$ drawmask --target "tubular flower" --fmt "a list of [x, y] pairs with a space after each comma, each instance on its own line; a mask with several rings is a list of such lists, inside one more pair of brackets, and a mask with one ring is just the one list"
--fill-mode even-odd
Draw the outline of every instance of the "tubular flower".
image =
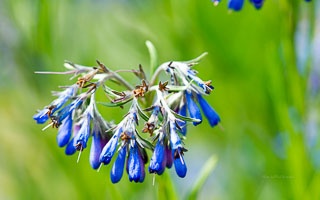
[[263, 6], [264, 0], [250, 0], [250, 1], [254, 6], [256, 9], [259, 9]]
[[57, 142], [59, 147], [63, 147], [68, 144], [69, 141], [71, 137], [72, 133], [72, 125], [73, 121], [72, 118], [72, 114], [69, 114], [63, 121], [62, 125], [59, 128], [57, 138]]
[[228, 3], [228, 7], [230, 10], [239, 11], [242, 9], [244, 2], [244, 0], [229, 0]]
[[217, 125], [220, 121], [220, 117], [219, 116], [216, 112], [200, 94], [197, 94], [198, 101], [201, 108], [204, 114], [208, 120], [211, 126], [213, 127]]
[[199, 122], [194, 122], [192, 123], [196, 126], [199, 125], [202, 121], [202, 117], [200, 109], [197, 104], [196, 104], [192, 98], [192, 97], [191, 93], [190, 93], [186, 91], [186, 93], [187, 105], [190, 116], [192, 118], [200, 120]]
[[[148, 165], [148, 173], [155, 175], [162, 175], [166, 168], [174, 167], [177, 175], [182, 178], [187, 175], [187, 168], [183, 156], [186, 151], [185, 144], [187, 125], [199, 125], [202, 121], [202, 112], [213, 128], [220, 122], [220, 117], [204, 98], [212, 92], [211, 81], [203, 81], [193, 68], [205, 54], [189, 61], [173, 61], [164, 63], [157, 68], [150, 80], [147, 80], [141, 65], [138, 70], [131, 70], [141, 80], [141, 84], [132, 85], [117, 73], [109, 69], [97, 60], [97, 66], [88, 67], [68, 62], [64, 65], [71, 71], [63, 72], [57, 74], [72, 74], [78, 81], [61, 92], [53, 93], [58, 97], [32, 117], [36, 122], [42, 124], [50, 119], [51, 121], [43, 130], [51, 126], [58, 129], [57, 140], [58, 147], [65, 147], [65, 155], [72, 155], [79, 150], [78, 161], [82, 152], [90, 147], [89, 158], [89, 163], [93, 169], [97, 169], [112, 162], [110, 177], [112, 184], [121, 181], [125, 167], [130, 182], [142, 183], [146, 177], [145, 165]], [[116, 124], [105, 121], [97, 109], [95, 96], [96, 91], [102, 88], [110, 102], [98, 102], [106, 107], [114, 107], [127, 108], [126, 104], [131, 104], [121, 121]], [[115, 80], [127, 89], [121, 91], [117, 91], [107, 86], [107, 80]], [[167, 73], [168, 81], [155, 83], [159, 75], [162, 71]], [[149, 164], [147, 150], [153, 151]], [[142, 119], [144, 126], [143, 130], [137, 130]], [[256, 6], [264, 1], [250, 0]], [[232, 9], [236, 9], [238, 4], [232, 4]], [[216, 4], [221, 0], [211, 0]], [[91, 142], [87, 144], [91, 136]]]
[[84, 117], [83, 122], [84, 120], [83, 124], [80, 129], [78, 134], [75, 136], [74, 141], [74, 145], [76, 150], [81, 151], [87, 147], [87, 143], [90, 136], [91, 117], [89, 113], [88, 112]]

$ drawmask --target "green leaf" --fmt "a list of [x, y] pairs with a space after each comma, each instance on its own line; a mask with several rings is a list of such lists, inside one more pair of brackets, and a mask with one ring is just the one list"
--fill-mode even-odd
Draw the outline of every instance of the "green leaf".
[[154, 146], [147, 140], [142, 137], [137, 130], [136, 132], [137, 137], [138, 135], [137, 139], [138, 141], [142, 146], [147, 148], [153, 151], [154, 150]]
[[178, 118], [187, 122], [201, 122], [201, 120], [193, 118], [185, 117], [181, 115], [180, 115], [177, 113], [173, 111], [172, 110], [173, 115]]
[[137, 107], [139, 116], [140, 116], [146, 121], [150, 120], [149, 119], [149, 118], [142, 110], [139, 105]]
[[153, 44], [153, 43], [148, 40], [146, 41], [146, 45], [148, 49], [150, 56], [150, 74], [152, 75], [158, 66], [158, 58], [156, 49]]
[[128, 99], [120, 102], [115, 103], [101, 102], [96, 102], [98, 103], [105, 106], [110, 107], [116, 107], [121, 106], [127, 103], [133, 99], [131, 98]]
[[209, 176], [215, 168], [217, 163], [217, 157], [213, 155], [207, 160], [205, 164], [200, 171], [200, 175], [197, 177], [199, 177], [194, 184], [192, 188], [190, 193], [187, 195], [187, 199], [190, 200], [198, 199], [197, 198], [197, 196], [202, 187]]

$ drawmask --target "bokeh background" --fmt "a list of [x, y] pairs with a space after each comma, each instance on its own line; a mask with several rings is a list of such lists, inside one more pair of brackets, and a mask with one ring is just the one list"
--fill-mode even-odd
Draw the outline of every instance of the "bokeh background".
[[[87, 1], [81, 0], [0, 0], [0, 195], [1, 199], [185, 199], [197, 179], [206, 160], [213, 155], [218, 158], [217, 164], [198, 194], [197, 199], [320, 199], [319, 91], [320, 45], [320, 4], [318, 0], [308, 3], [301, 0], [267, 0], [259, 12], [247, 1], [241, 12], [228, 12], [226, 0], [215, 8], [210, 0], [120, 0], [116, 1], [98, 0]], [[187, 178], [179, 179], [173, 170], [167, 170], [164, 176], [156, 177], [156, 184], [152, 186], [152, 175], [147, 176], [143, 184], [130, 183], [126, 174], [116, 186], [112, 184], [109, 177], [111, 166], [103, 167], [99, 173], [91, 169], [88, 160], [88, 151], [84, 151], [78, 164], [76, 162], [77, 156], [67, 156], [56, 144], [56, 130], [52, 129], [42, 132], [42, 127], [32, 120], [33, 113], [53, 100], [50, 90], [58, 90], [58, 86], [73, 84], [66, 75], [35, 75], [33, 71], [64, 71], [63, 62], [68, 60], [91, 67], [97, 58], [112, 69], [134, 69], [141, 63], [147, 70], [150, 62], [148, 51], [145, 45], [146, 40], [152, 41], [157, 50], [160, 62], [175, 60], [189, 60], [206, 51], [210, 54], [196, 68], [204, 80], [212, 80], [215, 90], [207, 99], [220, 115], [224, 131], [217, 127], [212, 129], [205, 120], [200, 126], [189, 128], [185, 147], [189, 150], [185, 155], [188, 171]], [[105, 119], [119, 122], [126, 110], [98, 107]], [[127, 73], [122, 73], [132, 84], [139, 83], [135, 77]], [[101, 95], [101, 101], [108, 101]]]

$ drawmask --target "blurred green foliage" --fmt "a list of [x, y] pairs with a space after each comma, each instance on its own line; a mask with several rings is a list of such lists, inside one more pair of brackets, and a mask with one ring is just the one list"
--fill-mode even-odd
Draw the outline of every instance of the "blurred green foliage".
[[[319, 150], [308, 148], [306, 140], [308, 116], [307, 111], [310, 102], [308, 98], [307, 75], [300, 76], [295, 63], [294, 34], [301, 7], [305, 10], [310, 20], [313, 20], [315, 11], [314, 2], [308, 4], [300, 0], [267, 0], [263, 8], [257, 12], [247, 1], [242, 11], [238, 13], [229, 13], [226, 8], [227, 1], [222, 1], [221, 5], [214, 7], [210, 0], [160, 0], [156, 1], [138, 0], [107, 1], [99, 0], [90, 1], [60, 0], [1, 0], [0, 5], [0, 87], [1, 91], [0, 110], [0, 199], [185, 199], [198, 178], [204, 164], [210, 156], [215, 155], [219, 158], [216, 168], [198, 192], [198, 199], [319, 199], [320, 191], [318, 187], [320, 183], [319, 162], [320, 157]], [[58, 147], [55, 140], [56, 130], [41, 131], [42, 127], [34, 123], [32, 116], [37, 108], [41, 108], [52, 100], [50, 90], [58, 90], [57, 86], [71, 84], [67, 77], [60, 75], [35, 75], [33, 71], [63, 71], [63, 60], [67, 60], [84, 65], [94, 65], [97, 58], [113, 70], [121, 68], [129, 69], [137, 68], [140, 63], [148, 71], [150, 63], [148, 50], [145, 45], [145, 40], [150, 40], [156, 46], [159, 63], [172, 60], [189, 60], [206, 51], [210, 54], [196, 68], [204, 80], [212, 80], [215, 91], [207, 99], [220, 115], [224, 131], [217, 128], [211, 129], [206, 120], [199, 127], [190, 127], [187, 135], [186, 146], [189, 150], [185, 155], [188, 171], [187, 177], [181, 180], [175, 175], [174, 170], [169, 170], [162, 176], [157, 176], [155, 186], [152, 185], [152, 176], [148, 176], [143, 184], [130, 183], [126, 174], [119, 184], [113, 185], [109, 177], [111, 166], [103, 167], [99, 173], [91, 169], [88, 160], [88, 151], [83, 152], [80, 163], [76, 164], [76, 156], [69, 157], [64, 155], [64, 150]], [[119, 122], [126, 110], [99, 107], [105, 119]], [[133, 75], [123, 73], [133, 84], [138, 81]], [[319, 98], [315, 99], [313, 110], [319, 111]], [[318, 137], [314, 137], [316, 147], [320, 147]], [[99, 99], [108, 101], [101, 93]]]

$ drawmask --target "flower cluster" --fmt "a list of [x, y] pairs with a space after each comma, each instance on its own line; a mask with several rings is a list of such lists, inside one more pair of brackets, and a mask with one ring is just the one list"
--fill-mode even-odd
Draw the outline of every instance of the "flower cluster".
[[[58, 98], [32, 117], [37, 123], [42, 124], [49, 120], [51, 121], [43, 130], [50, 126], [58, 128], [57, 141], [59, 147], [65, 147], [65, 153], [70, 156], [79, 150], [78, 162], [82, 151], [87, 149], [89, 138], [92, 138], [91, 142], [89, 162], [93, 169], [99, 169], [103, 165], [108, 165], [114, 159], [110, 175], [112, 183], [120, 182], [125, 167], [130, 181], [143, 182], [145, 178], [145, 166], [147, 164], [149, 173], [160, 175], [164, 173], [165, 169], [174, 166], [176, 172], [179, 177], [186, 177], [187, 167], [183, 156], [187, 150], [182, 142], [186, 139], [187, 127], [190, 123], [196, 126], [203, 122], [202, 112], [213, 128], [220, 122], [220, 117], [204, 98], [212, 92], [211, 81], [204, 81], [197, 76], [197, 72], [193, 68], [206, 53], [193, 60], [184, 62], [173, 61], [164, 63], [157, 68], [149, 82], [141, 66], [136, 70], [128, 70], [141, 79], [141, 84], [134, 87], [120, 76], [117, 72], [113, 72], [98, 61], [98, 67], [86, 67], [68, 62], [64, 65], [71, 71], [63, 72], [38, 72], [45, 73], [73, 74], [73, 77], [80, 76], [74, 85], [63, 87], [64, 91], [54, 93]], [[114, 124], [105, 120], [99, 112], [96, 103], [96, 93], [100, 87], [111, 102], [99, 102], [104, 106], [124, 108], [126, 104], [131, 104], [129, 110], [120, 123]], [[112, 79], [127, 88], [123, 91], [117, 91], [107, 87], [106, 82]], [[168, 81], [158, 81], [158, 76], [162, 71], [171, 77]], [[148, 154], [146, 150], [150, 150], [153, 152], [148, 165]], [[143, 129], [139, 131], [139, 125], [140, 121], [144, 121]]]

